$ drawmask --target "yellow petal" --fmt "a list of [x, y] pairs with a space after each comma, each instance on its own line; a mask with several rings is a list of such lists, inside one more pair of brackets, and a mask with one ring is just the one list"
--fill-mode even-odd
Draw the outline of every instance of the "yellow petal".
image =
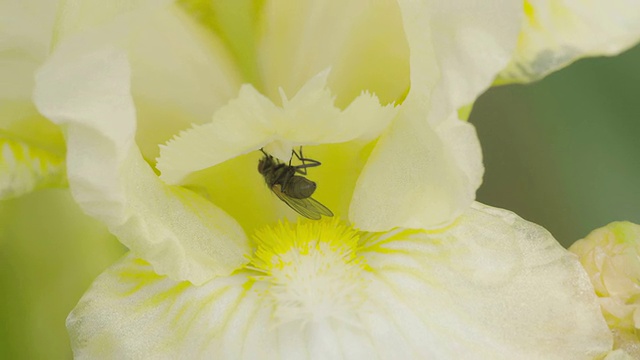
[[581, 263], [587, 272], [599, 298], [603, 314], [614, 335], [614, 348], [625, 350], [636, 358], [640, 355], [640, 339], [637, 334], [640, 327], [640, 303], [638, 299], [640, 295], [640, 225], [626, 222], [614, 222], [593, 231], [584, 238], [575, 242], [569, 250], [578, 255]]
[[517, 48], [510, 63], [500, 74], [496, 82], [498, 84], [535, 81], [556, 70], [568, 65], [579, 58], [590, 56], [615, 55], [631, 47], [640, 40], [640, 2], [633, 0], [524, 0], [524, 11], [525, 15]]
[[242, 73], [245, 82], [251, 83], [260, 88], [261, 81], [257, 62], [256, 45], [257, 29], [259, 25], [260, 12], [263, 5], [263, 1], [245, 0], [219, 0], [215, 1], [203, 0], [180, 0], [176, 2], [189, 14], [196, 19], [210, 31], [216, 33], [224, 42], [231, 52]]
[[66, 184], [63, 148], [61, 148], [62, 152], [51, 151], [20, 139], [0, 130], [0, 199], [4, 199], [19, 196], [40, 188], [52, 186], [61, 186]]
[[171, 3], [171, 0], [115, 0], [111, 1], [89, 0], [62, 0], [59, 4], [59, 15], [55, 23], [53, 45], [57, 46], [60, 42], [66, 38], [85, 31], [101, 26], [119, 16], [135, 10], [152, 11], [167, 4]]
[[383, 104], [397, 101], [403, 97], [409, 86], [408, 48], [402, 27], [402, 21], [396, 1], [384, 0], [371, 2], [367, 0], [347, 1], [334, 0], [328, 1], [287, 1], [276, 0], [265, 2], [262, 12], [261, 24], [258, 42], [258, 59], [263, 76], [264, 86], [260, 89], [273, 100], [277, 100], [280, 87], [288, 94], [296, 93], [311, 77], [328, 68], [332, 69], [329, 85], [336, 97], [339, 107], [346, 106], [364, 90], [375, 93]]

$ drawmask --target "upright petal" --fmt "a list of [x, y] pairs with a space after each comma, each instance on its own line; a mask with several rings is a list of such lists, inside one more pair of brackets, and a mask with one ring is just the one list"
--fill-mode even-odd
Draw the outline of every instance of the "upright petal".
[[473, 201], [483, 173], [480, 148], [473, 126], [457, 119], [457, 110], [470, 103], [491, 84], [496, 73], [507, 63], [515, 45], [519, 27], [521, 3], [512, 0], [469, 2], [463, 1], [434, 2], [428, 1], [399, 1], [411, 55], [411, 89], [390, 129], [381, 136], [357, 183], [350, 209], [350, 219], [363, 230], [376, 231], [388, 230], [394, 227], [427, 228], [442, 226], [463, 212]]
[[138, 128], [136, 139], [146, 160], [152, 162], [158, 155], [158, 144], [167, 141], [176, 133], [195, 123], [207, 123], [216, 109], [224, 104], [237, 92], [241, 79], [231, 56], [221, 40], [184, 12], [183, 8], [167, 0], [152, 0], [120, 1], [70, 0], [63, 3], [60, 18], [56, 25], [58, 47], [67, 42], [66, 49], [70, 50], [69, 42], [74, 43], [74, 52], [89, 52], [106, 44], [117, 46], [127, 50], [132, 69], [132, 90], [136, 107]]
[[402, 20], [396, 0], [370, 1], [366, 0], [344, 1], [337, 0], [323, 1], [316, 0], [306, 1], [267, 0], [263, 6], [258, 46], [258, 59], [263, 81], [258, 88], [273, 100], [277, 100], [280, 87], [288, 94], [296, 93], [312, 76], [328, 68], [332, 69], [328, 84], [337, 98], [338, 107], [344, 107], [365, 90], [377, 95], [383, 104], [397, 102], [404, 97], [409, 86], [409, 62], [408, 48], [402, 26]]
[[481, 92], [490, 86], [497, 73], [507, 64], [516, 45], [522, 17], [522, 2], [518, 0], [496, 0], [473, 2], [462, 0], [444, 1], [416, 0], [398, 0], [402, 13], [404, 28], [409, 44], [411, 60], [411, 90], [408, 96], [425, 99], [430, 104], [428, 122], [437, 124], [449, 118], [452, 112], [473, 102]]
[[483, 171], [480, 147], [473, 126], [453, 118], [433, 128], [423, 118], [425, 109], [422, 103], [407, 99], [400, 109], [399, 113], [391, 127], [378, 141], [358, 179], [349, 210], [349, 219], [360, 229], [370, 231], [385, 231], [395, 227], [418, 228], [442, 227], [464, 211], [475, 198], [475, 191], [479, 186]]
[[54, 56], [38, 73], [36, 82], [35, 101], [40, 111], [55, 122], [66, 127], [68, 176], [73, 196], [85, 212], [99, 219], [134, 252], [154, 265], [156, 271], [176, 279], [201, 283], [214, 276], [228, 274], [246, 262], [243, 255], [249, 250], [244, 233], [234, 220], [209, 202], [185, 189], [167, 186], [158, 179], [148, 164], [144, 162], [135, 144], [135, 110], [130, 91], [131, 75], [125, 52], [113, 48], [104, 49], [72, 59], [64, 50]]
[[640, 2], [632, 0], [524, 0], [524, 9], [525, 15], [517, 48], [510, 63], [500, 74], [496, 82], [498, 84], [535, 81], [556, 70], [568, 65], [579, 58], [591, 56], [614, 55], [623, 51], [640, 41]]

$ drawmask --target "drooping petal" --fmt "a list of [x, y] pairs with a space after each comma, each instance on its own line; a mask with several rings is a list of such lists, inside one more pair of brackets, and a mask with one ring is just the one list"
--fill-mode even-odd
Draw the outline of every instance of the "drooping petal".
[[[591, 359], [601, 356], [611, 348], [612, 340], [584, 272], [575, 258], [559, 245], [546, 230], [522, 219], [508, 211], [476, 204], [448, 228], [431, 232], [400, 230], [366, 243], [361, 250], [373, 272], [376, 304], [375, 313], [387, 314], [392, 333], [409, 334], [398, 347], [429, 354], [418, 358], [454, 359], [471, 357], [485, 359]], [[393, 337], [384, 337], [390, 349], [394, 341]], [[380, 356], [393, 357], [393, 351]], [[419, 334], [427, 334], [427, 339], [421, 338]]]
[[135, 126], [135, 110], [130, 91], [131, 75], [125, 52], [112, 48], [107, 48], [71, 59], [68, 54], [54, 55], [38, 73], [36, 81], [35, 102], [42, 113], [57, 124], [66, 126], [68, 178], [73, 195], [84, 211], [102, 221], [126, 245], [139, 256], [151, 262], [158, 273], [167, 274], [175, 279], [201, 283], [214, 276], [228, 274], [246, 262], [243, 256], [248, 250], [245, 234], [235, 221], [211, 203], [185, 189], [168, 186], [159, 180], [148, 164], [144, 162], [134, 142]]
[[334, 220], [299, 224], [293, 229], [280, 225], [261, 234], [262, 240], [252, 262], [253, 271], [243, 270], [225, 278], [216, 278], [201, 286], [177, 282], [155, 274], [148, 264], [130, 255], [101, 275], [69, 316], [67, 323], [76, 358], [94, 358], [106, 354], [119, 358], [141, 357], [241, 359], [373, 359], [593, 359], [606, 354], [611, 348], [611, 338], [586, 275], [575, 258], [560, 246], [547, 231], [506, 211], [476, 205], [447, 229], [431, 232], [398, 229], [390, 233], [361, 233], [345, 229]]
[[615, 55], [629, 48], [640, 41], [640, 2], [633, 0], [524, 0], [525, 15], [517, 48], [510, 63], [500, 74], [496, 81], [497, 84], [529, 82], [539, 79], [556, 70], [568, 65], [579, 58], [592, 56]]
[[490, 85], [495, 75], [508, 61], [516, 41], [520, 20], [519, 16], [521, 4], [515, 1], [488, 1], [471, 4], [464, 1], [443, 2], [413, 1], [399, 1], [411, 53], [411, 89], [399, 115], [378, 142], [357, 183], [349, 213], [350, 220], [363, 230], [382, 231], [395, 227], [428, 228], [442, 226], [463, 212], [475, 198], [475, 192], [481, 182], [483, 171], [479, 144], [472, 125], [457, 120], [458, 109], [469, 104]]
[[67, 49], [74, 48], [74, 52], [89, 52], [106, 44], [114, 45], [127, 50], [132, 69], [132, 90], [137, 112], [138, 129], [136, 139], [145, 159], [152, 162], [158, 155], [158, 145], [192, 124], [208, 122], [216, 109], [223, 105], [237, 93], [241, 79], [233, 60], [221, 40], [184, 12], [182, 8], [170, 1], [164, 0], [149, 0], [104, 2], [91, 0], [73, 0], [65, 3], [61, 10], [61, 16], [57, 24], [58, 46], [66, 42]]

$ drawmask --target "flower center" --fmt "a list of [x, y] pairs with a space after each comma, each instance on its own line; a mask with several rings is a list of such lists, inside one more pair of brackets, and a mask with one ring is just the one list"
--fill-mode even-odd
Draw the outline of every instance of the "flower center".
[[278, 324], [300, 322], [303, 326], [308, 323], [334, 319], [350, 323], [354, 322], [353, 316], [365, 300], [364, 294], [366, 283], [362, 275], [365, 264], [364, 257], [357, 255], [359, 234], [356, 230], [334, 218], [315, 221], [301, 221], [296, 224], [283, 223], [258, 231], [255, 236], [258, 246], [249, 266], [265, 275], [255, 276], [255, 280], [265, 283], [267, 287], [266, 294], [273, 302]]

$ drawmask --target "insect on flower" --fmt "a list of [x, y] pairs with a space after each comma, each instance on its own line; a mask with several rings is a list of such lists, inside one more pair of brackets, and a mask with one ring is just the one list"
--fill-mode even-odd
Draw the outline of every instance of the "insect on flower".
[[[288, 164], [283, 163], [267, 153], [263, 149], [259, 149], [265, 156], [259, 161], [258, 170], [263, 176], [267, 185], [276, 196], [290, 207], [301, 215], [310, 219], [319, 220], [322, 215], [330, 217], [334, 215], [329, 209], [310, 196], [316, 191], [316, 183], [300, 175], [307, 175], [307, 168], [320, 166], [321, 162], [304, 157], [300, 146], [299, 153], [292, 149], [292, 154]], [[303, 164], [299, 165], [290, 165], [294, 155]]]

